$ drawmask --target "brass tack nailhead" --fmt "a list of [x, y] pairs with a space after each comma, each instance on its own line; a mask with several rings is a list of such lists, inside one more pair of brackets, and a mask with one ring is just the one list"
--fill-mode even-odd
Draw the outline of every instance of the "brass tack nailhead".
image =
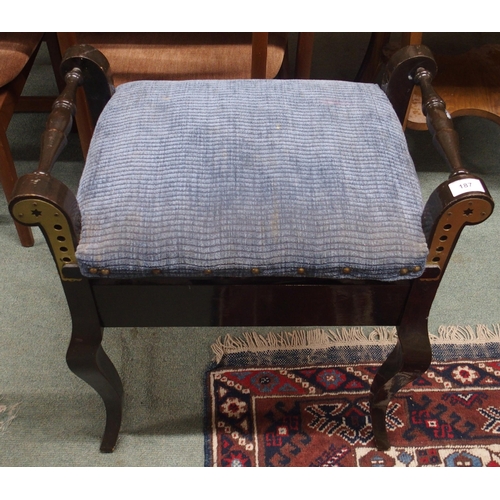
[[95, 268], [90, 268], [89, 271], [92, 274], [97, 274], [98, 270]]
[[110, 273], [109, 269], [102, 269], [100, 273], [102, 274], [100, 275], [106, 276], [110, 274]]
[[152, 272], [152, 274], [157, 275], [161, 274], [161, 270], [159, 269], [153, 269]]
[[407, 268], [403, 268], [400, 270], [400, 274], [403, 275], [409, 274], [407, 273], [409, 272]]
[[342, 269], [342, 272], [345, 274], [350, 274], [351, 270], [351, 268], [347, 267], [346, 267]]
[[299, 275], [304, 275], [306, 271], [305, 270], [305, 269], [301, 267], [300, 269], [299, 267], [297, 271]]
[[421, 266], [416, 266], [413, 268], [413, 272], [417, 272], [421, 271]]
[[251, 270], [252, 274], [256, 275], [260, 273], [260, 270], [257, 268], [252, 268]]
[[212, 274], [212, 270], [210, 269], [206, 269], [205, 271], [204, 269], [204, 274], [206, 275], [210, 275]]

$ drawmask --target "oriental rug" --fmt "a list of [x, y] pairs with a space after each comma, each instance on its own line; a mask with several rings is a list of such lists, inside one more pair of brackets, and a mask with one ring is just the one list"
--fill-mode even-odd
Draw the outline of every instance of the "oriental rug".
[[[386, 420], [391, 448], [383, 452], [374, 448], [368, 401], [370, 384], [381, 362], [392, 347], [395, 332], [380, 334], [381, 330], [374, 332], [378, 339], [375, 343], [360, 333], [356, 342], [351, 333], [342, 332], [346, 345], [312, 348], [306, 344], [320, 343], [320, 336], [332, 338], [331, 332], [301, 332], [300, 348], [293, 334], [271, 335], [271, 339], [253, 335], [238, 340], [227, 338], [214, 347], [219, 362], [207, 373], [206, 420], [206, 466], [254, 466], [258, 467], [289, 466], [329, 467], [424, 466], [456, 467], [461, 466], [500, 466], [500, 351], [497, 331], [484, 328], [476, 331], [461, 329], [462, 337], [452, 342], [442, 338], [433, 338], [433, 363], [424, 375], [397, 393], [389, 405]], [[227, 352], [223, 354], [219, 351], [224, 344]]]

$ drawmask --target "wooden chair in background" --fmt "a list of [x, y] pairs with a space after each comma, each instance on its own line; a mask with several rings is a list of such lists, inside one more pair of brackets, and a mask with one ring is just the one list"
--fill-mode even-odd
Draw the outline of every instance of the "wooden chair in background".
[[[433, 85], [439, 94], [447, 104], [447, 109], [452, 117], [457, 117], [470, 115], [489, 119], [500, 125], [500, 44], [487, 44], [459, 54], [445, 54], [435, 53], [435, 57], [439, 70]], [[391, 33], [373, 33], [364, 59], [357, 77], [357, 81], [370, 82], [376, 81], [383, 64], [398, 47], [421, 44], [425, 34], [420, 32], [402, 33], [399, 41], [391, 41]], [[404, 126], [414, 130], [423, 130], [427, 129], [426, 118], [422, 112], [422, 100], [419, 87], [414, 89]]]
[[[113, 80], [116, 87], [124, 83], [139, 80], [181, 80], [204, 79], [230, 79], [290, 77], [290, 70], [288, 48], [288, 35], [284, 33], [235, 33], [231, 32], [217, 33], [117, 33], [68, 32], [57, 33], [62, 55], [69, 47], [79, 44], [89, 44], [102, 52], [109, 62], [113, 72]], [[294, 78], [309, 78], [313, 46], [313, 33], [300, 33], [298, 39]], [[79, 91], [77, 98], [77, 110], [76, 120], [83, 152], [86, 157], [93, 130], [93, 124], [83, 92]]]
[[[0, 34], [0, 179], [6, 198], [10, 199], [17, 177], [16, 171], [6, 133], [14, 112], [49, 112], [56, 96], [21, 96], [41, 43], [45, 40], [48, 45], [53, 65], [58, 68], [61, 58], [54, 33], [25, 33], [5, 32]], [[22, 246], [32, 246], [34, 242], [30, 228], [20, 225], [16, 222], [16, 227]], [[57, 75], [56, 79], [60, 84], [60, 90], [63, 85], [63, 79]]]
[[[439, 73], [434, 84], [437, 91], [447, 103], [447, 109], [452, 117], [471, 116], [486, 118], [500, 125], [500, 46], [495, 43], [472, 48], [466, 52], [459, 54], [436, 54], [436, 59], [439, 69]], [[426, 130], [425, 118], [421, 111], [422, 98], [420, 92], [416, 91], [412, 97], [407, 118], [407, 127], [416, 130]], [[422, 43], [423, 33], [404, 33], [402, 43], [406, 45], [414, 45]]]

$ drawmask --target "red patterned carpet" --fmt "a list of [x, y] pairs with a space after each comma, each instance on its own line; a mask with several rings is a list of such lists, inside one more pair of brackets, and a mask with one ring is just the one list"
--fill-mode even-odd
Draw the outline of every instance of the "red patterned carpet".
[[387, 413], [387, 427], [392, 448], [384, 453], [374, 448], [368, 404], [369, 387], [380, 362], [303, 366], [292, 368], [238, 368], [234, 367], [216, 368], [207, 375], [207, 415], [206, 466], [309, 466], [316, 467], [339, 466], [353, 467], [398, 466], [500, 466], [500, 357], [483, 361], [464, 358], [459, 361], [435, 361], [423, 377], [401, 391], [393, 398]]

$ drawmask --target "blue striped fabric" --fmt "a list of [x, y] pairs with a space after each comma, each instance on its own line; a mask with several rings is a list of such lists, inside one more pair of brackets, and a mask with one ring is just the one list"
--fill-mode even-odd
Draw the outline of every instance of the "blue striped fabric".
[[[346, 277], [346, 267], [351, 278], [386, 280], [416, 278], [424, 267], [427, 249], [421, 225], [422, 202], [419, 184], [400, 123], [384, 93], [375, 85], [335, 81], [291, 80], [228, 80], [222, 81], [141, 81], [120, 85], [101, 115], [93, 137], [78, 194], [82, 218], [81, 238], [76, 256], [85, 275], [96, 276], [89, 269], [107, 269], [110, 277], [135, 277], [161, 273], [170, 276], [254, 276], [281, 276]], [[410, 274], [401, 275], [401, 268], [410, 269]]]

